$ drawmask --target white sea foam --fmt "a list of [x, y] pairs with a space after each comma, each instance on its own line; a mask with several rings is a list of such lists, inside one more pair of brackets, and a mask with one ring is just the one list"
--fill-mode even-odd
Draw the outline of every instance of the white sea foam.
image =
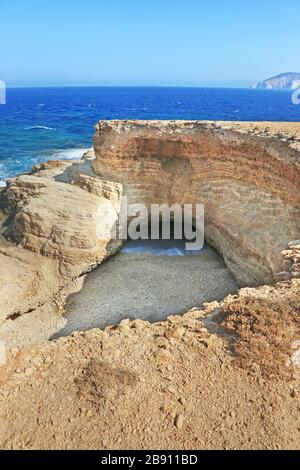
[[25, 130], [55, 130], [57, 129], [45, 126], [33, 126], [31, 127], [25, 128]]
[[91, 149], [87, 148], [71, 148], [69, 149], [61, 150], [57, 150], [52, 156], [51, 158], [55, 159], [64, 160], [71, 160], [75, 159], [79, 160], [82, 158], [83, 154], [89, 150]]
[[135, 241], [129, 240], [124, 245], [121, 252], [127, 254], [146, 254], [154, 256], [165, 256], [169, 257], [174, 256], [197, 256], [208, 249], [207, 245], [204, 246], [203, 249], [194, 251], [186, 251], [185, 246], [186, 241], [182, 240], [150, 240], [139, 240]]
[[5, 187], [6, 185], [6, 184], [5, 180], [0, 180], [0, 187]]
[[145, 108], [126, 108], [127, 111], [135, 112], [139, 111], [140, 112], [145, 112], [149, 110], [147, 107], [143, 107]]

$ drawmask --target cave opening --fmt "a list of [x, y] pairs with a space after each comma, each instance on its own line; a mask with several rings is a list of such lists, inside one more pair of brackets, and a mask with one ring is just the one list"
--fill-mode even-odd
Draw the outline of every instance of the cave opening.
[[[205, 302], [221, 300], [228, 294], [235, 293], [238, 289], [236, 282], [220, 254], [206, 243], [201, 250], [193, 251], [187, 251], [185, 247], [186, 239], [175, 240], [174, 236], [169, 240], [128, 240], [120, 251], [86, 276], [84, 286], [81, 291], [68, 297], [68, 305], [67, 324], [58, 336], [65, 336], [75, 331], [84, 331], [94, 328], [102, 328], [120, 323], [124, 319], [140, 319], [152, 322], [161, 321], [171, 315], [182, 314], [195, 307], [200, 308]], [[174, 235], [174, 225], [170, 232]]]
[[[142, 239], [136, 240], [129, 238], [127, 240], [122, 248], [121, 252], [128, 254], [134, 253], [141, 254], [147, 254], [155, 256], [197, 256], [201, 254], [201, 252], [209, 248], [206, 241], [201, 249], [195, 249], [191, 250], [187, 248], [187, 243], [195, 243], [196, 239], [196, 233], [192, 239], [185, 238], [184, 224], [176, 223], [173, 218], [170, 221], [170, 236], [166, 240], [163, 235], [163, 229], [162, 224], [160, 221], [159, 230], [159, 238], [151, 238], [151, 223], [148, 224], [148, 239]], [[195, 225], [192, 231], [196, 231]], [[179, 237], [175, 234], [180, 234]]]

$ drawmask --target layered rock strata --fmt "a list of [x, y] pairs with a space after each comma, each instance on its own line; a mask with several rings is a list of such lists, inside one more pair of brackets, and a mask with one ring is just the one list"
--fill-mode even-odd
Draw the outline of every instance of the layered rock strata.
[[112, 230], [118, 220], [122, 198], [126, 195], [131, 203], [158, 204], [205, 204], [205, 235], [208, 242], [219, 251], [240, 285], [250, 286], [268, 283], [287, 278], [281, 273], [289, 271], [294, 278], [299, 267], [281, 268], [282, 252], [292, 240], [298, 240], [300, 231], [300, 133], [298, 124], [275, 124], [166, 121], [105, 121], [98, 124], [94, 142], [94, 152], [88, 152], [80, 162], [51, 162], [35, 167], [32, 172], [9, 181], [0, 196], [1, 224], [0, 255], [1, 259], [0, 316], [2, 320], [31, 311], [58, 294], [66, 284], [94, 268], [119, 248], [122, 242], [111, 238]]
[[205, 204], [205, 239], [222, 254], [226, 263], [241, 285], [255, 285], [273, 282], [281, 266], [281, 251], [300, 234], [300, 154], [298, 142], [291, 136], [271, 133], [258, 127], [251, 128], [239, 124], [223, 123], [169, 121], [116, 121], [98, 123], [94, 141], [95, 159], [92, 164], [95, 173], [103, 178], [116, 181], [124, 186], [124, 193], [131, 203], [158, 204]]
[[111, 239], [110, 232], [118, 217], [122, 189], [119, 184], [104, 181], [89, 172], [89, 160], [85, 159], [81, 163], [59, 162], [54, 161], [36, 167], [31, 175], [22, 175], [8, 182], [8, 186], [1, 196], [5, 210], [1, 228], [0, 253], [2, 264], [0, 289], [4, 292], [0, 299], [0, 318], [3, 320], [14, 314], [21, 314], [36, 308], [55, 295], [70, 281], [91, 270], [118, 249], [119, 241]]

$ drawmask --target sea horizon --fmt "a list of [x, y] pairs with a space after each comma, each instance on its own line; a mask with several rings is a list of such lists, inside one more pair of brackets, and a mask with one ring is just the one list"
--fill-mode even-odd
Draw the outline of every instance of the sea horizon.
[[291, 100], [291, 92], [279, 90], [254, 90], [250, 88], [210, 87], [198, 86], [98, 85], [70, 86], [42, 86], [8, 87], [6, 105], [0, 106], [0, 181], [7, 179], [28, 171], [36, 164], [53, 159], [67, 159], [80, 158], [84, 151], [91, 148], [95, 124], [100, 120], [126, 119], [131, 120], [196, 120], [211, 121], [215, 120], [230, 121], [285, 121], [300, 122], [300, 107], [293, 104]]
[[249, 90], [257, 93], [266, 92], [279, 93], [284, 93], [291, 94], [291, 90], [283, 88], [284, 89], [262, 89], [254, 88], [250, 85], [246, 86], [220, 85], [140, 85], [123, 85], [105, 84], [103, 85], [24, 85], [16, 86], [6, 85], [6, 90], [14, 90], [57, 89], [67, 89], [100, 88], [105, 88], [114, 89], [118, 88], [133, 89], [131, 88], [141, 89], [145, 88], [150, 89], [194, 89], [217, 90]]

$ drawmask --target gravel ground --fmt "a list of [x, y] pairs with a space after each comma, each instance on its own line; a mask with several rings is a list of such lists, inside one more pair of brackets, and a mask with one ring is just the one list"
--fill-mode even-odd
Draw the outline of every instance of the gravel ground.
[[124, 319], [142, 319], [152, 321], [160, 321], [170, 315], [182, 313], [193, 307], [199, 307], [205, 302], [216, 300], [222, 300], [225, 296], [238, 290], [238, 286], [224, 263], [223, 259], [212, 248], [208, 248], [197, 256], [171, 257], [142, 254], [131, 254], [119, 253], [87, 276], [83, 290], [69, 297], [68, 306], [67, 326], [59, 332], [58, 336], [65, 336], [76, 330], [83, 331], [96, 327], [104, 328], [109, 325], [117, 324]]

